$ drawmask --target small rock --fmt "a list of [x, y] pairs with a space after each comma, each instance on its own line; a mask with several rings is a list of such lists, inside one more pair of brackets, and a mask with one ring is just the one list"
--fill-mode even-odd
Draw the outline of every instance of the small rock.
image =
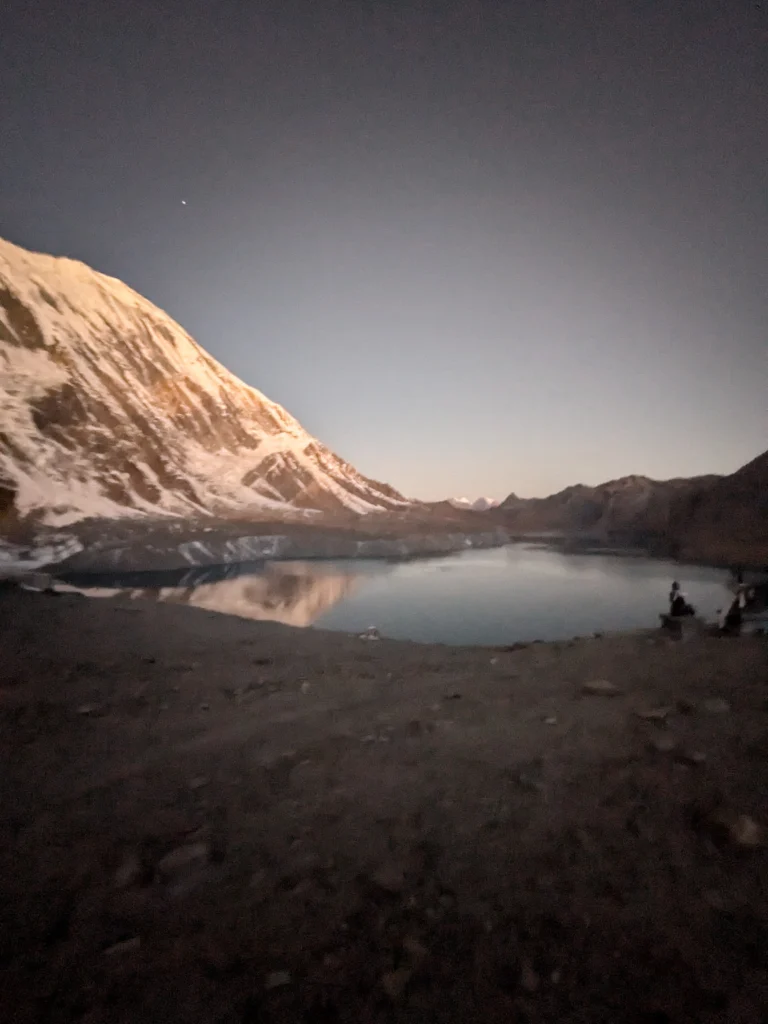
[[661, 706], [659, 707], [635, 712], [636, 716], [644, 720], [651, 721], [665, 721], [668, 716], [672, 713], [673, 709], [671, 706]]
[[516, 781], [519, 786], [524, 789], [536, 792], [541, 792], [544, 788], [542, 781], [537, 777], [530, 773], [526, 772], [521, 772], [516, 776]]
[[612, 697], [620, 695], [622, 692], [616, 685], [606, 680], [596, 680], [582, 684], [581, 692], [585, 695]]
[[206, 702], [202, 702], [204, 703], [200, 703], [199, 708], [202, 711], [206, 711], [210, 710], [210, 704]]
[[550, 977], [552, 984], [557, 985], [561, 980], [562, 976], [562, 972], [559, 970], [552, 970]]
[[704, 752], [700, 751], [679, 751], [676, 758], [683, 764], [694, 766], [702, 764], [706, 761], [706, 756]]
[[264, 985], [264, 989], [268, 991], [290, 985], [292, 980], [291, 975], [288, 971], [275, 971], [268, 974], [265, 979]]
[[543, 719], [543, 722], [545, 725], [552, 726], [556, 725], [558, 720], [556, 716], [548, 716]]
[[381, 639], [379, 631], [375, 626], [371, 626], [359, 635], [359, 639], [371, 641], [377, 641]]
[[493, 657], [489, 660], [491, 665], [495, 665], [497, 664], [499, 659], [497, 657]]
[[109, 956], [117, 956], [133, 952], [140, 949], [141, 941], [138, 935], [130, 938], [117, 942], [107, 947], [103, 950], [104, 955]]
[[676, 749], [677, 741], [675, 737], [668, 733], [660, 733], [650, 739], [648, 745], [650, 749], [660, 753], [670, 753]]
[[540, 982], [539, 977], [529, 960], [523, 959], [521, 966], [520, 981], [521, 988], [527, 993], [532, 994], [538, 990]]
[[211, 849], [209, 844], [205, 842], [194, 842], [177, 847], [166, 855], [157, 863], [157, 870], [162, 876], [169, 878], [210, 859]]
[[727, 700], [720, 698], [708, 698], [703, 701], [701, 705], [703, 711], [709, 714], [722, 714], [730, 712], [731, 706]]
[[682, 699], [678, 699], [676, 703], [676, 709], [680, 714], [689, 715], [693, 714], [697, 711], [697, 706], [695, 702], [684, 698]]
[[755, 848], [763, 844], [763, 831], [761, 827], [754, 819], [747, 815], [739, 815], [731, 826], [730, 833], [732, 841], [737, 845], [744, 847]]
[[201, 789], [209, 785], [210, 779], [205, 776], [199, 776], [190, 780], [189, 784], [189, 788], [194, 791]]
[[300, 688], [301, 689], [301, 693], [306, 695], [310, 692], [311, 684], [307, 681], [303, 681]]
[[102, 711], [102, 706], [96, 703], [87, 703], [80, 705], [77, 709], [77, 714], [85, 716], [95, 715]]
[[709, 817], [714, 839], [727, 840], [740, 847], [753, 849], [763, 845], [764, 837], [764, 832], [762, 828], [753, 818], [748, 815], [736, 813], [727, 809], [722, 808]]
[[396, 970], [384, 974], [381, 979], [381, 985], [388, 997], [393, 1001], [399, 1000], [402, 996], [408, 983], [413, 975], [411, 968], [401, 967]]

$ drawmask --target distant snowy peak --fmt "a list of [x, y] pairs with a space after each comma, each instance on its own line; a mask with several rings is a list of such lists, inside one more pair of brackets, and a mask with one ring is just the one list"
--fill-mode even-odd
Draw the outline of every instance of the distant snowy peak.
[[101, 274], [76, 261], [31, 253], [0, 239], [0, 522], [31, 516], [55, 526], [86, 518], [134, 515], [240, 515], [301, 509], [355, 513], [406, 508], [410, 503], [390, 486], [368, 479], [316, 440], [284, 409], [238, 379], [211, 357], [171, 318], [120, 281]]
[[459, 510], [486, 511], [497, 506], [499, 503], [497, 499], [486, 497], [481, 497], [474, 500], [464, 497], [449, 499], [449, 503]]

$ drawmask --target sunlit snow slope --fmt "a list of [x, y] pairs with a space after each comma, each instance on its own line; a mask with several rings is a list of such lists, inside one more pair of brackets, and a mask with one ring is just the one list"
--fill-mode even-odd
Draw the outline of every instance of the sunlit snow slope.
[[90, 516], [238, 514], [295, 509], [344, 510], [356, 513], [405, 507], [408, 503], [391, 487], [365, 478], [311, 436], [283, 408], [245, 384], [205, 353], [177, 323], [126, 285], [74, 261], [28, 252], [0, 239], [0, 515], [31, 516], [51, 525], [64, 525]]

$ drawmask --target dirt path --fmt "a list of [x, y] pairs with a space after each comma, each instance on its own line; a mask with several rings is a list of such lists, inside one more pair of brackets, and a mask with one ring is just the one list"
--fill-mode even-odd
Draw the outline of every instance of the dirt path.
[[[291, 630], [183, 608], [34, 595], [8, 589], [0, 593], [0, 736], [4, 765], [0, 789], [0, 1003], [9, 1022], [163, 1022], [490, 1022], [765, 1022], [768, 1005], [768, 812], [768, 641], [761, 638], [669, 640], [660, 633], [533, 646], [517, 651], [431, 647]], [[620, 692], [584, 694], [585, 683], [607, 679]]]

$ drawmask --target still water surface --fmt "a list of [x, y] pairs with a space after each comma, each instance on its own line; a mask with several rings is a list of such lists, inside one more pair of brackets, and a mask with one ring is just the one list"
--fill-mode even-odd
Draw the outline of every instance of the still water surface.
[[597, 554], [573, 555], [534, 545], [516, 544], [504, 548], [469, 552], [433, 559], [396, 563], [349, 561], [288, 562], [208, 568], [176, 573], [67, 578], [68, 582], [92, 596], [124, 596], [192, 605], [242, 617], [357, 633], [374, 624], [383, 636], [427, 642], [500, 645], [517, 641], [562, 639], [594, 632], [658, 626], [658, 614], [665, 609], [671, 581], [677, 577], [697, 611], [709, 618], [729, 600], [725, 571], [642, 558]]

